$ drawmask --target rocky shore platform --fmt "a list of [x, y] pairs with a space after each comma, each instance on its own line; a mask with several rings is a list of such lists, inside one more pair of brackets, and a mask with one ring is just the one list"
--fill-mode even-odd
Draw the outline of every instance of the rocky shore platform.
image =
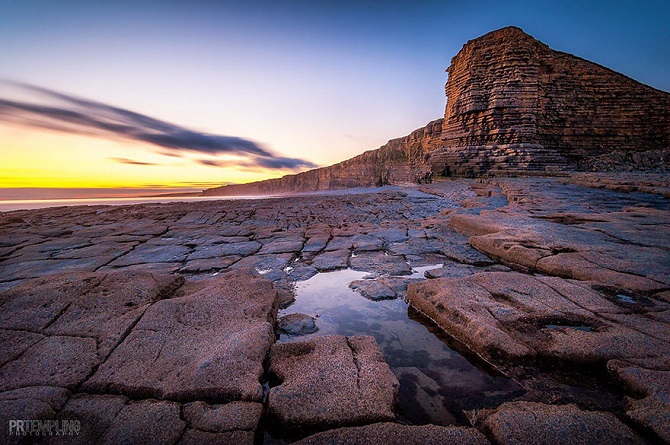
[[[0, 443], [298, 444], [519, 444], [670, 443], [670, 208], [668, 179], [659, 175], [576, 174], [572, 176], [449, 180], [413, 187], [391, 187], [355, 193], [323, 194], [264, 199], [116, 206], [65, 207], [0, 213]], [[462, 373], [437, 360], [431, 369], [391, 362], [374, 333], [329, 332], [320, 313], [281, 315], [296, 299], [296, 286], [342, 268], [366, 273], [347, 285], [368, 305], [409, 304], [409, 315], [445, 342], [443, 346], [485, 373], [516, 385], [503, 396], [487, 393], [488, 402], [431, 403], [467, 399], [444, 390], [445, 382], [468, 390], [469, 381], [457, 381]], [[399, 414], [398, 400], [405, 397], [424, 407], [432, 403], [431, 421], [414, 422]]]

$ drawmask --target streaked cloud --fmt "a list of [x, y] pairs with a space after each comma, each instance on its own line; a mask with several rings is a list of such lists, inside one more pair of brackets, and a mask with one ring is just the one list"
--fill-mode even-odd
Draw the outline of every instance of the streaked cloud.
[[113, 157], [108, 159], [118, 163], [131, 165], [148, 166], [154, 166], [159, 164], [134, 160], [126, 158]]
[[[17, 124], [32, 128], [40, 128], [75, 134], [105, 138], [117, 138], [144, 143], [156, 147], [161, 154], [182, 156], [189, 152], [213, 156], [226, 155], [239, 157], [241, 162], [215, 161], [201, 164], [234, 167], [238, 166], [281, 170], [286, 169], [294, 170], [317, 167], [312, 162], [296, 158], [282, 157], [254, 141], [240, 137], [200, 132], [132, 111], [77, 97], [45, 88], [16, 82], [5, 82], [30, 93], [42, 100], [38, 103], [0, 98], [0, 121]], [[116, 162], [140, 165], [152, 165], [116, 157]]]

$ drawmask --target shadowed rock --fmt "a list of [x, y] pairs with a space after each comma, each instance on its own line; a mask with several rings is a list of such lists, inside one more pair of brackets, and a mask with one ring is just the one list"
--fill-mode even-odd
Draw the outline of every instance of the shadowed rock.
[[627, 398], [625, 407], [627, 417], [636, 423], [642, 425], [651, 430], [664, 442], [670, 442], [670, 360], [667, 356], [661, 359], [649, 360], [633, 360], [626, 362], [619, 360], [612, 360], [607, 365], [608, 369], [624, 386], [629, 393], [636, 397]]
[[278, 327], [280, 332], [292, 336], [299, 336], [309, 334], [318, 331], [318, 327], [316, 325], [314, 317], [304, 314], [289, 314], [282, 317], [278, 321]]
[[554, 406], [528, 402], [510, 402], [502, 405], [491, 413], [485, 413], [478, 420], [482, 425], [483, 429], [494, 443], [503, 445], [525, 443], [536, 443], [562, 445], [584, 445], [600, 443], [635, 444], [642, 444], [647, 443], [610, 413], [583, 411], [573, 405]]
[[295, 443], [297, 445], [320, 445], [341, 444], [376, 445], [380, 444], [393, 445], [455, 444], [464, 445], [486, 445], [490, 442], [479, 432], [473, 428], [455, 427], [444, 427], [432, 425], [418, 426], [402, 425], [394, 423], [377, 423], [365, 426], [341, 428], [315, 434]]

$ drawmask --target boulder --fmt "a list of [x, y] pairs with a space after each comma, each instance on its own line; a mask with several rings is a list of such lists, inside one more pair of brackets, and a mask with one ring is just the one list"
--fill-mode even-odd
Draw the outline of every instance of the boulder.
[[299, 336], [309, 334], [318, 331], [315, 321], [316, 321], [314, 317], [304, 314], [289, 314], [281, 317], [278, 321], [278, 329], [280, 333], [292, 336]]

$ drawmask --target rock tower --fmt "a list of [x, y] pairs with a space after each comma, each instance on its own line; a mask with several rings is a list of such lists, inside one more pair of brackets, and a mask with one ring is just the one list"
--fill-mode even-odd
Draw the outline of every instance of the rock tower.
[[601, 66], [572, 55], [553, 50], [516, 27], [507, 27], [468, 42], [452, 60], [447, 71], [449, 75], [446, 85], [447, 104], [438, 148], [430, 153], [430, 164], [436, 173], [467, 175], [524, 172], [549, 172], [559, 170], [600, 170], [614, 168], [646, 169], [668, 164], [670, 144], [670, 94], [655, 89]]

